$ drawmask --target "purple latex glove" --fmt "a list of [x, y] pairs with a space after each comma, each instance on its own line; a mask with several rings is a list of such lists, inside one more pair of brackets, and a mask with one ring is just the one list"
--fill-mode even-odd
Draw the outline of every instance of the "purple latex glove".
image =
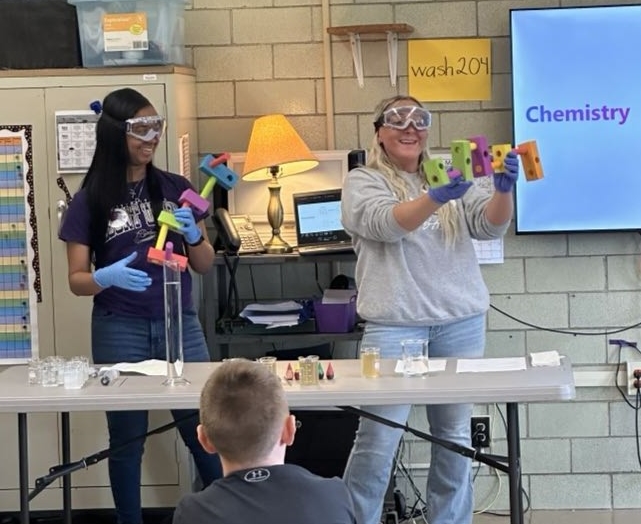
[[518, 178], [519, 172], [519, 160], [517, 154], [513, 152], [509, 152], [506, 156], [504, 162], [504, 172], [500, 173], [495, 173], [493, 176], [494, 185], [496, 190], [501, 193], [507, 193], [511, 192]]
[[449, 183], [445, 185], [437, 187], [430, 187], [428, 190], [429, 197], [435, 202], [442, 205], [451, 200], [457, 199], [462, 197], [472, 185], [472, 181], [466, 181], [461, 174], [459, 174], [452, 177]]

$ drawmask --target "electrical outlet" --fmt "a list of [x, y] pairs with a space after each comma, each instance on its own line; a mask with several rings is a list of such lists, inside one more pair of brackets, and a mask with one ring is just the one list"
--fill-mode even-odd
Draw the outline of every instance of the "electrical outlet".
[[638, 390], [641, 389], [641, 362], [628, 361], [626, 364], [627, 373], [626, 371], [628, 395], [632, 396], [636, 396]]
[[476, 416], [471, 418], [471, 430], [472, 440], [471, 445], [475, 448], [490, 447], [491, 442], [490, 427], [490, 416]]

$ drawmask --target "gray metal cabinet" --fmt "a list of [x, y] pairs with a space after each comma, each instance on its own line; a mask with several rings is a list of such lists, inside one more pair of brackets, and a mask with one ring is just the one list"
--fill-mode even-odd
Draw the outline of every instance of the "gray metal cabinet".
[[[37, 337], [40, 356], [54, 355], [90, 355], [90, 323], [91, 297], [73, 297], [68, 288], [65, 244], [57, 239], [58, 205], [66, 198], [58, 183], [55, 112], [67, 110], [88, 110], [91, 101], [103, 99], [111, 90], [129, 86], [142, 92], [167, 118], [167, 135], [157, 150], [155, 161], [159, 167], [196, 177], [197, 158], [195, 71], [184, 67], [162, 66], [125, 68], [15, 71], [0, 71], [0, 125], [32, 125], [32, 138], [34, 189], [42, 299], [37, 305]], [[177, 433], [169, 432], [148, 441], [143, 467], [143, 503], [147, 508], [172, 506], [190, 481], [185, 452], [182, 446], [176, 446]], [[55, 414], [29, 415], [30, 441], [30, 477], [32, 486], [34, 479], [47, 473], [49, 467], [61, 463], [58, 438], [58, 419]], [[3, 467], [0, 473], [0, 506], [4, 511], [18, 510], [17, 419], [14, 415], [0, 415], [0, 441], [4, 443]], [[106, 465], [105, 461], [72, 475], [73, 508], [99, 508], [112, 506]], [[104, 412], [75, 414], [71, 416], [72, 461], [108, 447]], [[60, 486], [55, 484], [32, 501], [32, 509], [57, 509], [61, 505]], [[63, 179], [72, 195], [81, 183], [83, 174], [64, 174]], [[150, 413], [150, 429], [170, 420], [167, 412]]]

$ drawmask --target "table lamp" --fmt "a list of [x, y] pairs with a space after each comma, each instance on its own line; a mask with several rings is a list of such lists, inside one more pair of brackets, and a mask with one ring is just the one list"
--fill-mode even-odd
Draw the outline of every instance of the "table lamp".
[[281, 113], [258, 118], [254, 123], [247, 152], [242, 176], [243, 180], [252, 181], [270, 180], [268, 187], [270, 194], [267, 212], [268, 221], [272, 229], [272, 238], [264, 244], [267, 253], [272, 254], [290, 253], [293, 249], [281, 238], [280, 231], [284, 217], [283, 208], [280, 197], [280, 187], [279, 178], [300, 173], [318, 166], [319, 162], [287, 119]]

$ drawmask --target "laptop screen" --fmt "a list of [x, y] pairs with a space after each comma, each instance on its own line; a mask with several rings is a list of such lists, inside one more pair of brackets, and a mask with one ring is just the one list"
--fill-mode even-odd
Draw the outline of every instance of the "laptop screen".
[[297, 193], [293, 196], [298, 246], [321, 244], [329, 244], [345, 242], [352, 242], [349, 236], [345, 231], [341, 222], [341, 188], [304, 193]]

